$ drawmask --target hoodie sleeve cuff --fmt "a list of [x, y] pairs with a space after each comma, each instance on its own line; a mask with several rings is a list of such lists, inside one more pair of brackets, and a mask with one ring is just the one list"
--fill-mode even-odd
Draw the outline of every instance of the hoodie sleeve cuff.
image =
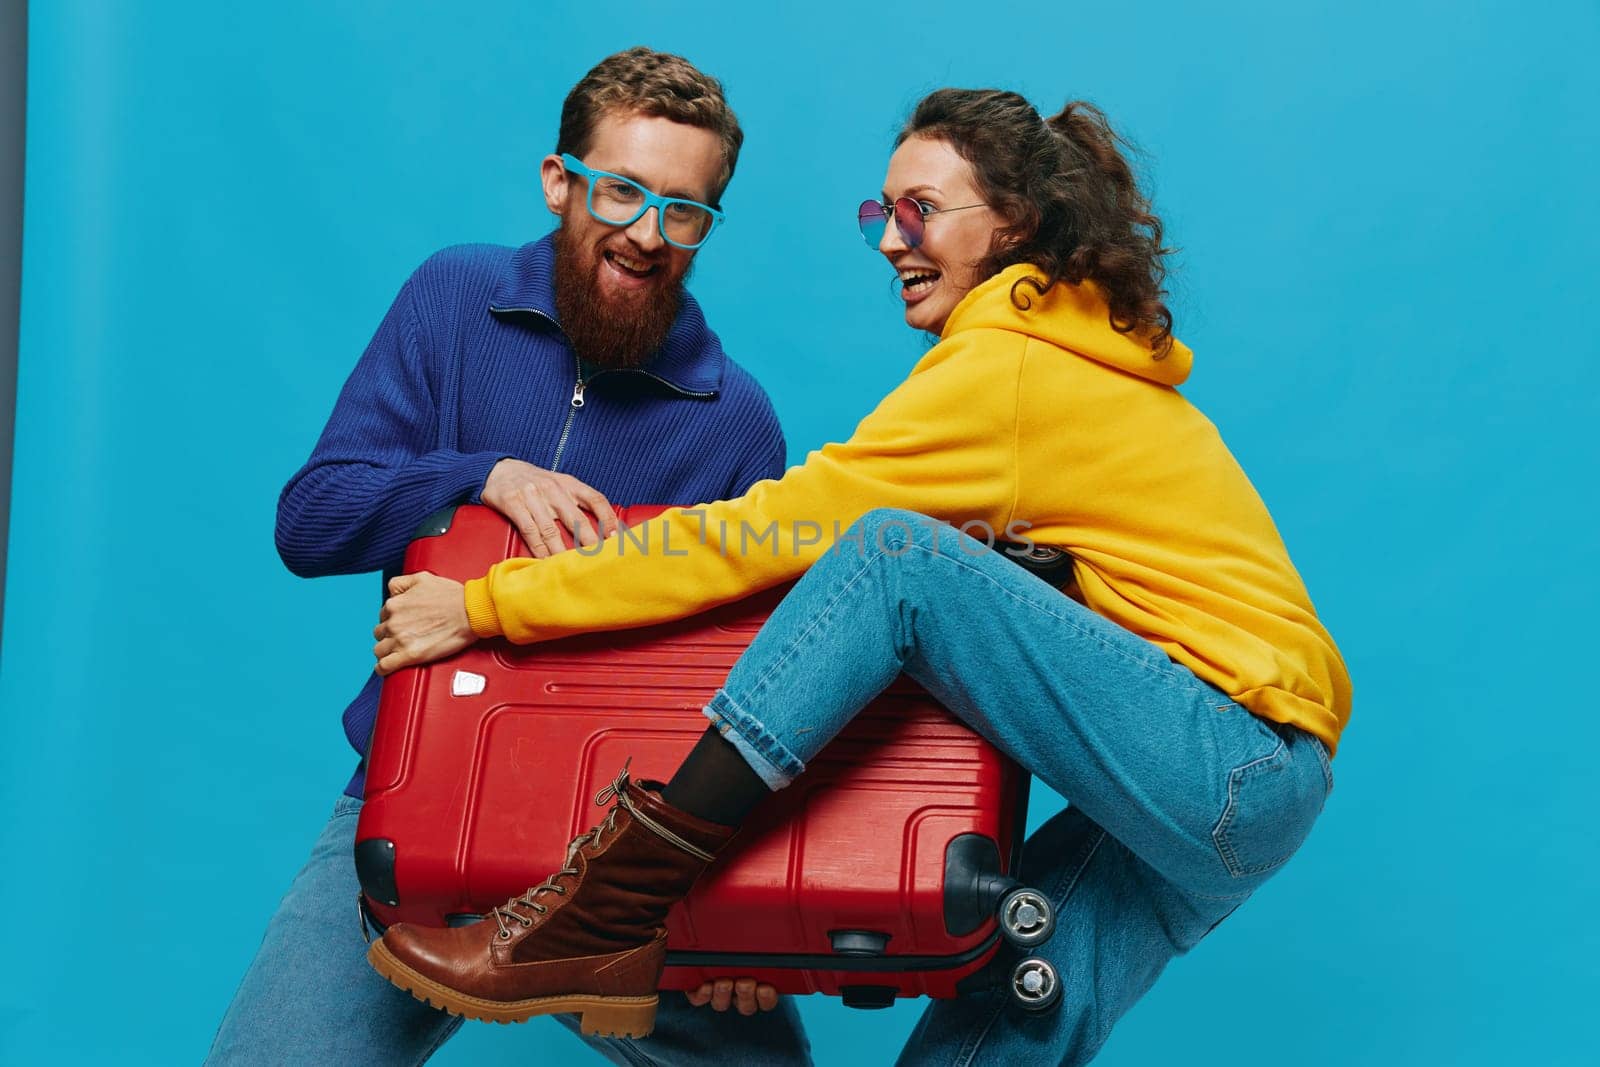
[[470, 627], [475, 635], [480, 638], [500, 636], [503, 632], [489, 588], [488, 577], [469, 580], [465, 586], [465, 604]]

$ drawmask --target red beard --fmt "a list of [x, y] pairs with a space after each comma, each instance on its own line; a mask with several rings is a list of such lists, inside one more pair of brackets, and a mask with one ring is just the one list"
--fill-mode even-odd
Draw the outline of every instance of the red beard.
[[610, 297], [598, 288], [601, 251], [597, 248], [579, 248], [564, 225], [555, 231], [555, 303], [560, 325], [579, 357], [587, 362], [613, 369], [639, 368], [659, 350], [669, 333], [683, 301], [683, 278], [668, 278], [669, 265], [664, 263], [652, 286], [622, 297]]

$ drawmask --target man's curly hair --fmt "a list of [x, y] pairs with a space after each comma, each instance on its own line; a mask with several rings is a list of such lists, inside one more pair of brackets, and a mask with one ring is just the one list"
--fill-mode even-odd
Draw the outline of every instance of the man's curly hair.
[[683, 57], [638, 46], [607, 57], [590, 70], [570, 91], [563, 104], [555, 152], [583, 157], [589, 148], [596, 122], [606, 113], [616, 111], [656, 116], [714, 132], [720, 138], [724, 165], [712, 199], [716, 204], [733, 174], [744, 135], [728, 103], [720, 82], [702, 72]]

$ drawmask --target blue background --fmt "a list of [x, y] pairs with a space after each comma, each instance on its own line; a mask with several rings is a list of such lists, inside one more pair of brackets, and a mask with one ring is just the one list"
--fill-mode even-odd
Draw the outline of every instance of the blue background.
[[[703, 254], [692, 286], [727, 345], [772, 391], [796, 458], [849, 429], [908, 370], [924, 343], [901, 325], [884, 263], [863, 248], [850, 215], [880, 185], [892, 130], [921, 93], [944, 84], [1012, 86], [1052, 111], [1070, 96], [1095, 99], [1149, 152], [1155, 199], [1182, 254], [1174, 293], [1179, 335], [1198, 352], [1188, 395], [1215, 419], [1267, 501], [1353, 673], [1358, 696], [1327, 813], [1301, 856], [1126, 1017], [1102, 1062], [1212, 1064], [1578, 1061], [1597, 980], [1593, 654], [1585, 627], [1595, 598], [1593, 310], [1600, 30], [1595, 4], [1421, 3], [811, 6], [791, 12], [495, 2], [446, 13], [442, 6], [296, 0], [269, 5], [35, 3], [32, 8], [19, 408], [0, 700], [6, 967], [0, 973], [0, 1061], [196, 1063], [271, 912], [352, 767], [337, 718], [365, 671], [378, 584], [372, 576], [300, 582], [281, 568], [270, 538], [277, 489], [307, 454], [341, 383], [404, 276], [433, 249], [466, 240], [521, 244], [549, 228], [534, 180], [567, 87], [607, 52], [639, 42], [683, 53], [724, 80], [749, 137], [726, 203], [730, 221]], [[813, 998], [803, 1004], [821, 1063], [883, 1063], [915, 1022], [915, 1004], [868, 1015]], [[435, 1062], [510, 1064], [581, 1048], [544, 1021], [512, 1030], [472, 1025]]]

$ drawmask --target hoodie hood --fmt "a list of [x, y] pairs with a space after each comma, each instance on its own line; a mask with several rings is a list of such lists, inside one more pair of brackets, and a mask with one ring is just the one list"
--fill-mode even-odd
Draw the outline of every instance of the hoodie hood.
[[941, 336], [942, 341], [963, 330], [996, 329], [1027, 335], [1113, 368], [1162, 385], [1178, 386], [1188, 378], [1192, 363], [1192, 350], [1174, 338], [1168, 353], [1158, 357], [1140, 334], [1121, 334], [1110, 326], [1108, 305], [1099, 286], [1090, 281], [1076, 285], [1060, 281], [1041, 297], [1030, 285], [1021, 286], [1017, 296], [1030, 306], [1019, 309], [1010, 298], [1014, 283], [1030, 276], [1043, 280], [1042, 271], [1028, 263], [1011, 266], [972, 289], [951, 312]]

